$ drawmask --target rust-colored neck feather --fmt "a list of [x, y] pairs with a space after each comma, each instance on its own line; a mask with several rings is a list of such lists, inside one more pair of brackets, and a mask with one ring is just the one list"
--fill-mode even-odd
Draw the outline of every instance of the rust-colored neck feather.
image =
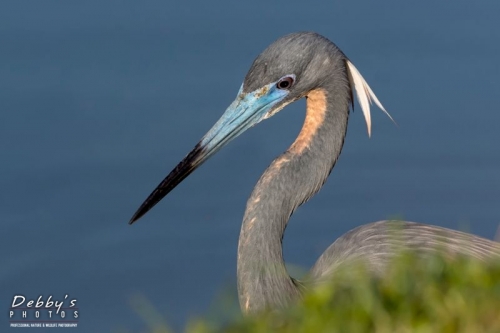
[[311, 91], [306, 95], [307, 101], [307, 107], [305, 120], [302, 128], [298, 136], [289, 149], [291, 151], [296, 154], [302, 154], [305, 149], [309, 147], [314, 137], [323, 123], [324, 122], [327, 109], [327, 101], [325, 89], [316, 89]]

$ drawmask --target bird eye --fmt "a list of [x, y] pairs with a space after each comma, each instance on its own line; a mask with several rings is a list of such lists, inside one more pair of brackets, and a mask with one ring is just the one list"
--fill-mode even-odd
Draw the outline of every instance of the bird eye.
[[294, 81], [295, 80], [291, 77], [286, 77], [278, 81], [277, 85], [276, 85], [278, 89], [288, 89], [293, 85]]

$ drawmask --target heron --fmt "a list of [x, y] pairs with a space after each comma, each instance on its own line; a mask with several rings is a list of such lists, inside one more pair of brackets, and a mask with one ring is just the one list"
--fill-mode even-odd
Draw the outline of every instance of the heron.
[[[220, 118], [187, 155], [159, 184], [134, 214], [129, 223], [137, 221], [197, 168], [230, 141], [261, 121], [274, 115], [291, 103], [306, 97], [306, 113], [303, 125], [297, 137], [288, 149], [274, 160], [261, 176], [248, 199], [238, 242], [237, 270], [238, 297], [243, 314], [252, 314], [268, 309], [281, 309], [296, 301], [317, 282], [330, 278], [342, 263], [364, 259], [372, 272], [382, 271], [401, 248], [426, 255], [439, 251], [452, 256], [463, 255], [483, 261], [500, 254], [499, 243], [470, 234], [445, 228], [412, 222], [379, 221], [358, 227], [345, 234], [332, 243], [319, 258], [303, 281], [291, 278], [284, 264], [282, 242], [286, 226], [294, 211], [319, 191], [334, 167], [343, 147], [350, 111], [353, 106], [353, 91], [355, 91], [367, 125], [369, 137], [371, 133], [370, 103], [374, 103], [390, 117], [359, 71], [337, 46], [327, 38], [313, 32], [298, 32], [281, 37], [265, 49], [253, 62], [234, 100]], [[398, 225], [397, 237], [391, 232]]]

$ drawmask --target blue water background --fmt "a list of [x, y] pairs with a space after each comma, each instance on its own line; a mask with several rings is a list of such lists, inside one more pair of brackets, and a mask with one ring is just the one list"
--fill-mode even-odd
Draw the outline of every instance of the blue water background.
[[[293, 216], [284, 240], [285, 256], [289, 264], [307, 269], [333, 240], [357, 225], [394, 217], [469, 231], [492, 239], [500, 222], [500, 129], [500, 26], [498, 1], [346, 1], [342, 2], [268, 1], [46, 1], [5, 1], [0, 4], [0, 302], [1, 332], [9, 326], [7, 312], [14, 294], [60, 298], [66, 294], [77, 298], [80, 311], [79, 332], [113, 331], [124, 327], [135, 331], [146, 325], [131, 304], [135, 294], [144, 295], [176, 330], [181, 328], [189, 318], [209, 312], [218, 295], [236, 291], [236, 251], [240, 224], [247, 197], [266, 166], [295, 139], [304, 117], [304, 101], [298, 102], [238, 138], [200, 168], [136, 225], [128, 226], [127, 221], [146, 196], [207, 131], [234, 98], [253, 59], [272, 41], [288, 32], [314, 30], [333, 40], [352, 60], [400, 126], [395, 126], [381, 111], [373, 110], [373, 134], [370, 140], [359, 108], [352, 114], [343, 153], [324, 189]], [[236, 303], [218, 311], [237, 311]]]

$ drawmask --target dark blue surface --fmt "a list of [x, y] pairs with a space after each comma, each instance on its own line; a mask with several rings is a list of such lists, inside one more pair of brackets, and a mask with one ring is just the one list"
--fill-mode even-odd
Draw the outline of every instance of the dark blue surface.
[[351, 1], [334, 4], [297, 1], [206, 2], [116, 1], [79, 1], [5, 1], [0, 4], [0, 208], [1, 216], [0, 269], [0, 332], [8, 327], [7, 311], [14, 294], [20, 293], [32, 298], [52, 294], [59, 299], [65, 293], [77, 298], [81, 316], [78, 332], [108, 331], [124, 327], [135, 330], [145, 325], [129, 303], [135, 293], [145, 295], [175, 328], [181, 328], [190, 316], [206, 313], [215, 296], [224, 290], [235, 290], [237, 236], [247, 197], [264, 168], [295, 139], [304, 116], [304, 102], [298, 102], [243, 135], [200, 168], [136, 225], [128, 226], [127, 221], [146, 196], [207, 131], [234, 98], [254, 57], [274, 40], [288, 32], [314, 30], [333, 40], [351, 59], [400, 126], [394, 126], [381, 111], [373, 110], [373, 136], [369, 140], [359, 107], [352, 116], [342, 157], [322, 191], [294, 214], [285, 238], [286, 262], [308, 268], [332, 241], [353, 227], [378, 220], [395, 217], [470, 231], [492, 239], [500, 220], [500, 151], [497, 146], [500, 140], [500, 30], [498, 1], [410, 2]]

